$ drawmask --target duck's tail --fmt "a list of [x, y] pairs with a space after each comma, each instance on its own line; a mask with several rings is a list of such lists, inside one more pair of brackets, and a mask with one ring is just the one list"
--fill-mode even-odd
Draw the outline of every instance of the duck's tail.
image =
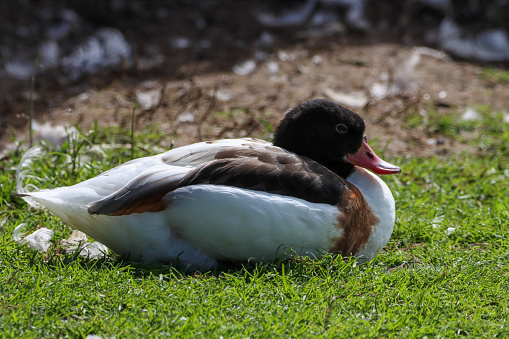
[[16, 186], [17, 194], [13, 194], [16, 196], [22, 197], [28, 204], [34, 207], [40, 208], [42, 206], [30, 197], [30, 192], [39, 191], [39, 188], [32, 184], [28, 184], [24, 185], [23, 182], [28, 178], [39, 180], [42, 179], [30, 174], [31, 165], [34, 159], [44, 154], [43, 147], [37, 146], [29, 149], [23, 156], [20, 162], [16, 171]]

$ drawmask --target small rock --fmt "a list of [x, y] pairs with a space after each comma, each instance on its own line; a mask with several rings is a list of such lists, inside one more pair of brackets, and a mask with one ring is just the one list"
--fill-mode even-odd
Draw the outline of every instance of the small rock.
[[442, 138], [430, 138], [426, 140], [426, 143], [432, 146], [442, 145], [445, 144], [445, 140]]
[[320, 65], [321, 64], [323, 60], [321, 56], [319, 55], [314, 55], [311, 60], [312, 63], [316, 65]]
[[372, 84], [370, 91], [370, 96], [375, 99], [378, 100], [385, 98], [389, 93], [389, 87], [387, 83], [380, 83], [376, 82]]
[[34, 141], [36, 144], [43, 140], [48, 142], [55, 147], [59, 147], [64, 143], [68, 141], [73, 142], [78, 138], [79, 133], [77, 129], [73, 126], [67, 126], [61, 125], [53, 126], [48, 123], [40, 124], [34, 120], [32, 124], [32, 128], [34, 133]]
[[86, 258], [93, 259], [98, 259], [102, 258], [106, 256], [108, 252], [108, 248], [104, 245], [98, 242], [87, 243], [87, 238], [86, 234], [80, 231], [76, 230], [71, 233], [68, 239], [62, 240], [60, 243], [64, 250], [66, 254], [70, 254], [75, 252], [79, 249], [79, 255]]
[[449, 53], [464, 58], [490, 62], [500, 62], [509, 60], [509, 37], [506, 32], [500, 29], [493, 29], [472, 33], [458, 25], [452, 18], [446, 16], [443, 20], [439, 28], [439, 42], [442, 48]]
[[333, 90], [329, 88], [323, 88], [324, 93], [332, 99], [332, 100], [344, 105], [357, 108], [361, 108], [366, 106], [369, 100], [367, 96], [362, 92], [354, 92], [348, 93], [338, 92]]
[[261, 48], [270, 48], [274, 45], [275, 41], [275, 39], [273, 35], [267, 32], [263, 32], [260, 36], [259, 41], [258, 43]]
[[186, 49], [192, 46], [192, 41], [189, 39], [185, 37], [177, 37], [170, 40], [170, 44], [173, 48], [180, 49]]
[[279, 65], [278, 63], [274, 61], [271, 61], [267, 63], [267, 69], [268, 73], [272, 75], [276, 75], [279, 71]]
[[147, 90], [148, 91], [137, 90], [136, 93], [136, 100], [140, 106], [143, 110], [147, 110], [151, 109], [155, 107], [160, 103], [161, 97], [161, 91], [160, 87], [155, 89]]
[[9, 61], [5, 63], [5, 72], [10, 76], [17, 79], [21, 80], [25, 80], [30, 78], [34, 67], [33, 63], [28, 61], [23, 61], [18, 59], [14, 59], [16, 60]]
[[83, 246], [80, 251], [80, 256], [90, 259], [100, 259], [106, 257], [108, 253], [108, 247], [96, 241], [97, 242], [88, 243]]
[[468, 108], [462, 115], [462, 117], [461, 117], [463, 121], [478, 121], [482, 119], [482, 115], [480, 113], [475, 110], [471, 108]]
[[234, 66], [233, 67], [233, 72], [239, 75], [248, 75], [254, 72], [255, 71], [257, 66], [255, 61], [253, 60], [248, 60]]
[[195, 114], [192, 112], [183, 112], [177, 119], [177, 121], [180, 123], [193, 123], [195, 120]]
[[84, 75], [89, 74], [94, 74], [104, 69], [118, 66], [131, 61], [131, 55], [132, 51], [130, 46], [123, 35], [119, 30], [112, 28], [100, 28], [82, 44], [77, 47], [74, 52], [62, 59], [62, 69], [65, 75], [65, 81], [75, 81]]
[[226, 102], [231, 100], [233, 97], [233, 93], [230, 91], [226, 89], [220, 89], [216, 91], [214, 95], [215, 95], [216, 99], [222, 102]]
[[81, 244], [83, 244], [87, 242], [87, 238], [86, 234], [80, 231], [74, 230], [71, 234], [68, 239], [61, 240], [60, 245], [65, 248], [66, 252], [67, 253], [72, 252]]
[[259, 22], [269, 27], [287, 27], [300, 25], [304, 23], [312, 14], [317, 4], [317, 0], [308, 0], [301, 5], [294, 6], [290, 8], [287, 8], [280, 13], [276, 14], [266, 10], [255, 10], [253, 13]]
[[282, 50], [278, 51], [277, 55], [280, 61], [294, 61], [298, 58], [297, 57], [294, 53], [292, 53], [285, 51]]

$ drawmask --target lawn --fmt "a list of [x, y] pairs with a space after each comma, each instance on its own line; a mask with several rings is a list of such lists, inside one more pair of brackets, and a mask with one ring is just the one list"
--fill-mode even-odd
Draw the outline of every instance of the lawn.
[[[170, 265], [124, 262], [114, 257], [96, 260], [83, 258], [75, 254], [63, 254], [57, 243], [72, 233], [57, 218], [44, 211], [29, 208], [22, 200], [11, 196], [15, 189], [15, 170], [23, 152], [15, 151], [0, 163], [0, 337], [85, 337], [92, 334], [120, 338], [152, 337], [261, 338], [265, 337], [294, 338], [328, 337], [333, 338], [366, 337], [509, 337], [509, 224], [509, 124], [503, 122], [503, 114], [484, 109], [480, 110], [483, 120], [463, 122], [452, 113], [447, 118], [435, 117], [425, 122], [431, 134], [457, 136], [458, 142], [468, 146], [468, 151], [441, 157], [413, 158], [411, 154], [390, 161], [401, 166], [404, 171], [399, 175], [384, 177], [396, 199], [397, 218], [394, 232], [385, 249], [371, 262], [359, 266], [352, 260], [328, 256], [314, 260], [297, 257], [274, 263], [233, 265], [224, 265], [210, 272], [184, 272]], [[81, 141], [46, 154], [43, 161], [34, 162], [32, 169], [40, 181], [33, 181], [38, 187], [53, 187], [75, 183], [130, 159], [131, 147], [105, 148], [105, 144], [118, 143], [118, 133], [110, 130], [94, 130]], [[54, 245], [48, 253], [42, 254], [19, 245], [12, 238], [12, 230], [21, 223], [27, 223], [30, 229], [45, 227], [55, 230]], [[144, 156], [160, 152], [154, 145], [159, 137], [156, 132], [137, 131], [135, 156]], [[406, 123], [408, 128], [416, 128], [419, 120], [409, 112]], [[90, 150], [90, 145], [101, 145], [105, 152]], [[375, 142], [374, 149], [384, 149]]]

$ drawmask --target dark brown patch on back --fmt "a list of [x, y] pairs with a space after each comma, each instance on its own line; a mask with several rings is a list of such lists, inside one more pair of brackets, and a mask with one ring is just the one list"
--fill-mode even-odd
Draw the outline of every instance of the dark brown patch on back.
[[122, 208], [120, 208], [109, 214], [107, 214], [111, 216], [115, 216], [128, 215], [133, 213], [156, 212], [161, 212], [167, 207], [162, 198], [168, 193], [166, 191], [164, 194], [154, 195], [147, 197], [135, 204], [128, 205]]
[[377, 224], [380, 220], [371, 209], [359, 190], [353, 184], [346, 182], [348, 189], [344, 193], [337, 207], [341, 212], [338, 218], [339, 226], [343, 229], [343, 233], [342, 237], [336, 240], [333, 247], [328, 251], [332, 253], [338, 253], [344, 256], [355, 256], [363, 246], [368, 242], [373, 230], [373, 226]]
[[[215, 158], [217, 160], [222, 159], [226, 159], [249, 158], [258, 158], [262, 154], [266, 154], [269, 152], [260, 152], [260, 149], [252, 147], [246, 148], [229, 147], [225, 147], [224, 149], [216, 153]], [[279, 152], [284, 153], [280, 148], [276, 148]]]
[[277, 147], [262, 147], [236, 148], [232, 147], [222, 150], [215, 155], [215, 160], [197, 168], [188, 173], [179, 184], [179, 187], [200, 184], [224, 185], [260, 191], [294, 197], [315, 203], [324, 203], [334, 205], [338, 204], [345, 189], [344, 180], [323, 166], [310, 159], [287, 152]]
[[135, 200], [129, 200], [118, 205], [108, 206], [111, 202], [110, 200], [103, 204], [104, 199], [93, 203], [88, 209], [89, 214], [103, 214], [111, 216], [117, 216], [128, 215], [133, 213], [156, 212], [162, 211], [167, 207], [163, 199], [170, 189], [149, 195], [147, 195]]
[[92, 203], [88, 208], [89, 214], [101, 214], [113, 216], [129, 215], [133, 213], [156, 212], [162, 211], [166, 208], [166, 204], [163, 199], [166, 194], [177, 187], [183, 175], [174, 175], [160, 176], [163, 172], [154, 172], [140, 175], [118, 190], [102, 199]]

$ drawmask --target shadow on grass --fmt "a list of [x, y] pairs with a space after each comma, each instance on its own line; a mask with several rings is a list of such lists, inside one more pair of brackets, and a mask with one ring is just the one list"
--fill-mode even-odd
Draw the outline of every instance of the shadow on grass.
[[52, 270], [58, 270], [70, 266], [86, 271], [117, 270], [130, 275], [135, 278], [146, 278], [157, 276], [164, 280], [185, 279], [204, 279], [212, 277], [219, 278], [225, 275], [232, 275], [243, 276], [247, 279], [256, 278], [267, 274], [276, 275], [308, 276], [309, 274], [326, 275], [332, 272], [341, 272], [348, 274], [358, 272], [359, 267], [368, 265], [358, 265], [355, 257], [343, 258], [337, 255], [327, 254], [319, 258], [310, 258], [296, 255], [283, 257], [273, 262], [235, 261], [220, 261], [218, 265], [210, 270], [191, 270], [181, 267], [177, 260], [173, 262], [141, 262], [131, 261], [114, 254], [99, 259], [83, 258], [78, 251], [68, 254], [55, 252], [44, 255], [34, 250], [29, 250], [24, 246], [15, 246], [14, 254], [0, 250], [0, 257], [5, 264], [9, 263], [14, 266], [24, 265], [34, 269], [43, 266]]

